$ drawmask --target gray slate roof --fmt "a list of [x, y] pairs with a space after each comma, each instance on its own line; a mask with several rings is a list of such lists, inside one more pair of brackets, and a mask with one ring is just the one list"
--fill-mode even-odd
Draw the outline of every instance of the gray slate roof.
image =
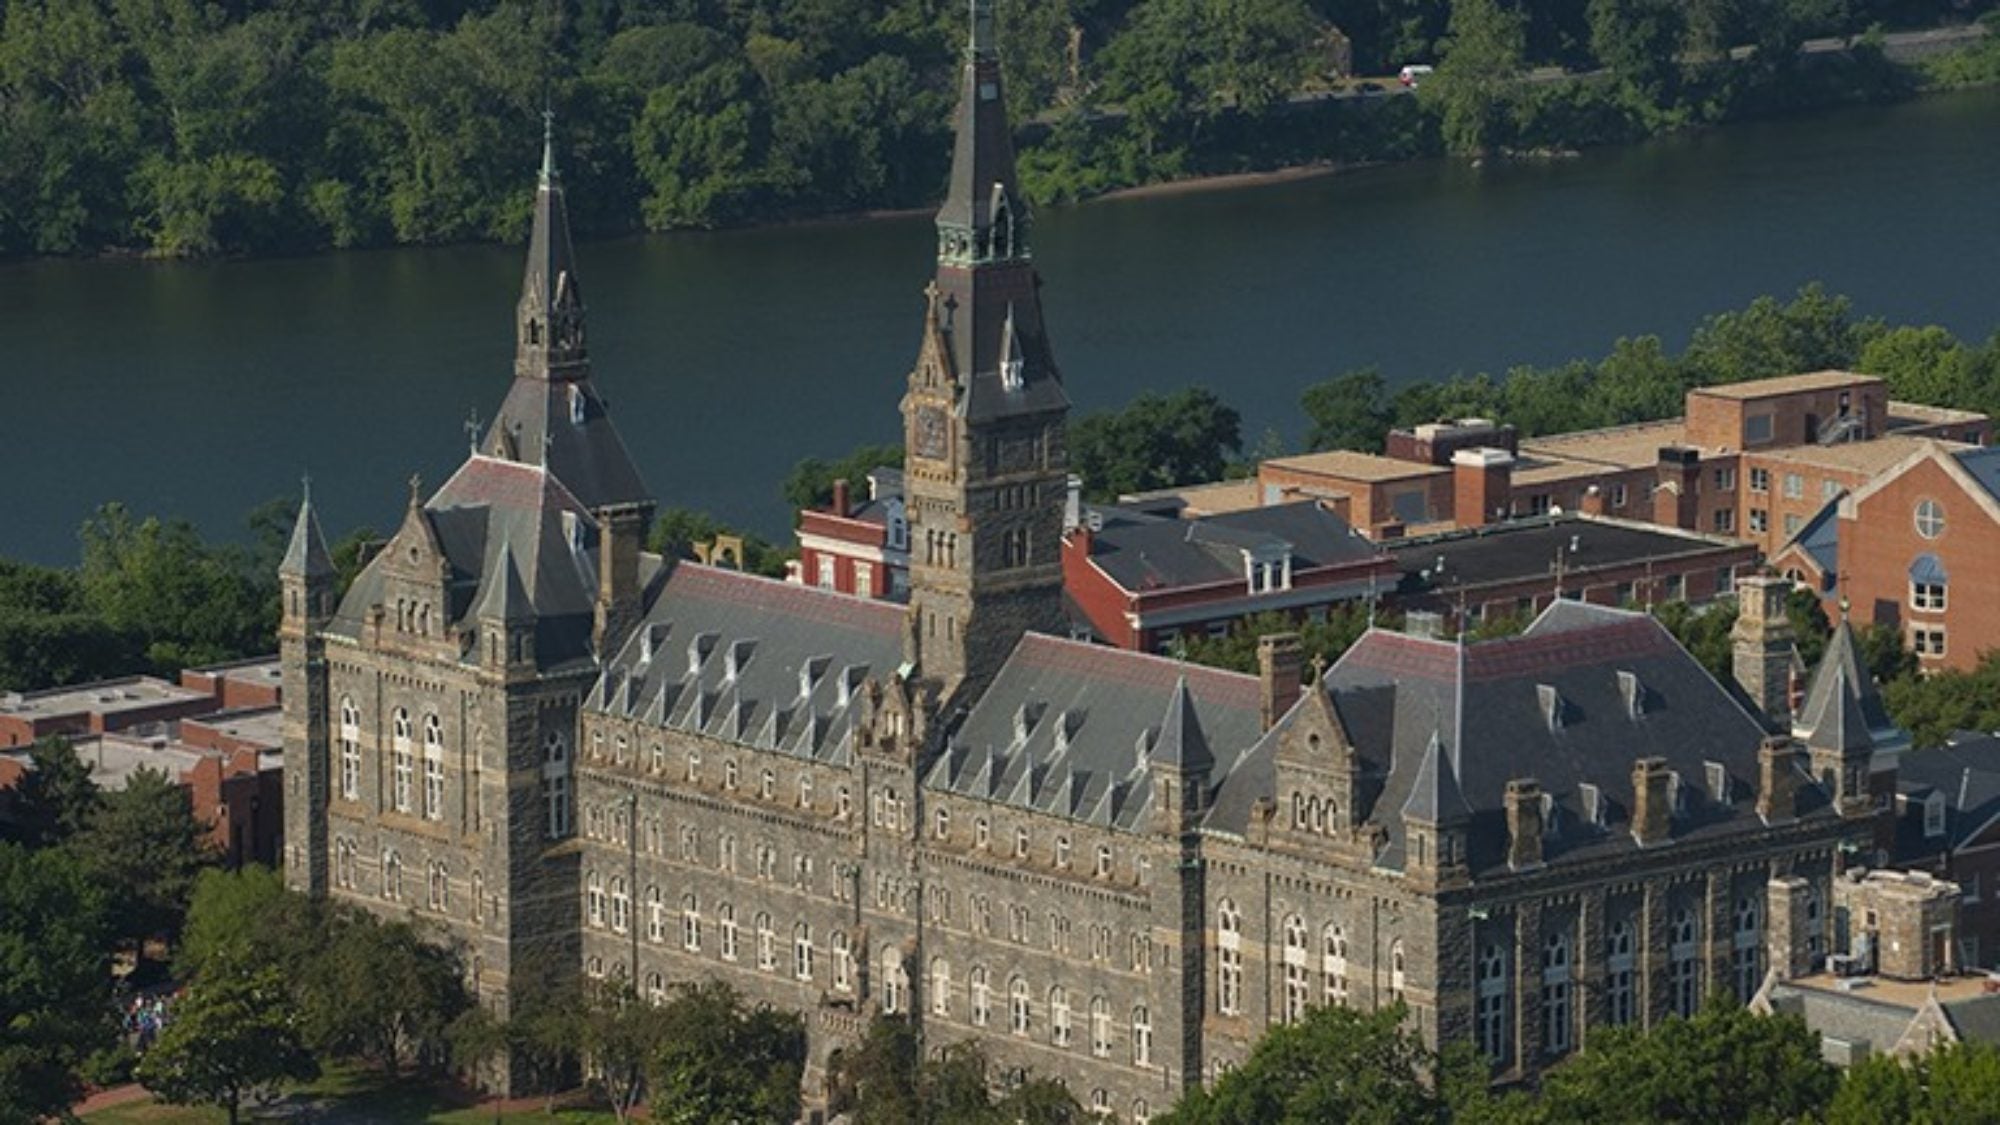
[[1953, 454], [1964, 468], [1985, 491], [2000, 500], [2000, 446], [1987, 446], [1963, 450]]
[[1119, 830], [1142, 831], [1154, 796], [1147, 762], [1176, 760], [1198, 771], [1207, 757], [1211, 789], [1222, 782], [1260, 733], [1259, 690], [1256, 678], [1153, 656], [1030, 633], [1024, 637], [926, 775], [926, 788], [1021, 806]]
[[1946, 813], [1944, 838], [1925, 837], [1921, 813], [1902, 816], [1897, 823], [1896, 861], [1901, 863], [1934, 857], [1943, 850], [1965, 847], [2000, 814], [2000, 736], [1969, 733], [1952, 738], [1946, 746], [1913, 751], [1903, 754], [1898, 761], [1898, 789], [1917, 802], [1934, 792], [1944, 796]]
[[328, 577], [335, 573], [309, 494], [302, 502], [288, 546], [280, 567], [280, 574], [315, 578]]
[[1780, 551], [1796, 545], [1809, 556], [1829, 580], [1837, 573], [1839, 524], [1838, 513], [1839, 502], [1837, 497], [1823, 506]]
[[696, 731], [733, 742], [836, 763], [850, 760], [861, 688], [869, 676], [884, 682], [897, 673], [901, 660], [903, 609], [895, 605], [682, 561], [675, 566], [640, 626], [603, 672], [585, 704], [588, 709], [637, 719], [656, 727]]
[[1720, 542], [1689, 532], [1567, 514], [1543, 519], [1511, 521], [1490, 527], [1406, 540], [1391, 548], [1404, 573], [1399, 589], [1408, 594], [1428, 589], [1473, 586], [1546, 578], [1553, 581], [1555, 559], [1559, 550], [1565, 555], [1565, 565], [1571, 573], [1677, 557], [1734, 551], [1738, 545]]
[[1363, 562], [1378, 554], [1378, 549], [1337, 514], [1310, 500], [1193, 519], [1168, 518], [1118, 506], [1094, 506], [1102, 527], [1092, 534], [1091, 561], [1123, 589], [1137, 591], [1245, 580], [1244, 553], [1292, 553], [1294, 571]]
[[1860, 653], [1858, 641], [1850, 624], [1844, 619], [1836, 625], [1819, 665], [1815, 670], [1794, 726], [1794, 733], [1810, 746], [1846, 750], [1858, 750], [1893, 741], [1899, 733], [1887, 713], [1875, 684]]

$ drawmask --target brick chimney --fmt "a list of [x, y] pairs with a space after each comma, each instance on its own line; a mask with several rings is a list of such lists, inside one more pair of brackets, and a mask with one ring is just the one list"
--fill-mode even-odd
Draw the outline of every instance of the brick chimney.
[[596, 514], [599, 524], [598, 590], [594, 608], [593, 639], [598, 652], [607, 656], [617, 650], [639, 618], [643, 591], [640, 580], [640, 554], [651, 520], [651, 505], [623, 505], [601, 509]]
[[1269, 731], [1288, 712], [1301, 696], [1303, 656], [1300, 638], [1295, 632], [1260, 636], [1258, 648], [1258, 662], [1260, 685], [1260, 711], [1263, 730]]
[[1605, 514], [1606, 500], [1602, 484], [1592, 484], [1585, 489], [1580, 498], [1579, 510], [1582, 514], [1592, 516], [1601, 516]]
[[1508, 835], [1508, 861], [1510, 869], [1517, 871], [1530, 870], [1541, 866], [1543, 862], [1543, 835], [1542, 794], [1538, 781], [1530, 778], [1508, 780], [1505, 790], [1505, 812]]
[[1801, 753], [1795, 743], [1785, 737], [1773, 736], [1765, 739], [1758, 750], [1759, 778], [1756, 810], [1760, 818], [1768, 824], [1797, 819]]
[[1460, 527], [1481, 527], [1504, 518], [1511, 501], [1511, 473], [1515, 458], [1507, 450], [1491, 447], [1459, 449], [1452, 456], [1454, 483], [1453, 521]]
[[832, 484], [832, 497], [831, 510], [833, 515], [844, 518], [851, 512], [849, 483], [845, 477], [837, 477]]
[[1660, 447], [1658, 455], [1656, 486], [1653, 496], [1653, 522], [1659, 525], [1694, 530], [1698, 519], [1698, 502], [1697, 489], [1700, 472], [1700, 454], [1697, 449], [1675, 446]]
[[1643, 847], [1666, 842], [1670, 837], [1671, 816], [1670, 797], [1670, 774], [1665, 759], [1660, 757], [1645, 757], [1634, 760], [1632, 771], [1633, 797], [1631, 829], [1634, 840]]

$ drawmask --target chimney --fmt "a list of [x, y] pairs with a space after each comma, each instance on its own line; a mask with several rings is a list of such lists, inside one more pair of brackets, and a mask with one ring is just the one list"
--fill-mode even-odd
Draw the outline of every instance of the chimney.
[[1698, 521], [1698, 503], [1697, 488], [1700, 470], [1700, 452], [1696, 449], [1666, 445], [1658, 450], [1656, 486], [1653, 496], [1653, 523], [1693, 531]]
[[1795, 655], [1794, 634], [1785, 606], [1791, 583], [1785, 578], [1767, 574], [1752, 574], [1737, 580], [1739, 616], [1731, 631], [1733, 676], [1745, 695], [1763, 714], [1770, 730], [1790, 730], [1792, 713], [1792, 666]]
[[1072, 474], [1067, 477], [1066, 485], [1064, 515], [1064, 526], [1066, 530], [1084, 526], [1085, 522], [1083, 514], [1082, 493], [1082, 477]]
[[1796, 819], [1798, 812], [1798, 796], [1800, 780], [1799, 760], [1801, 756], [1796, 745], [1787, 738], [1775, 736], [1765, 738], [1758, 751], [1759, 777], [1757, 804], [1757, 814], [1767, 824]]
[[1671, 808], [1670, 803], [1670, 775], [1665, 758], [1645, 757], [1634, 761], [1632, 769], [1633, 797], [1631, 829], [1634, 840], [1643, 847], [1666, 842], [1670, 837]]
[[650, 506], [640, 504], [605, 508], [596, 513], [600, 536], [598, 564], [599, 578], [593, 638], [599, 655], [608, 658], [622, 644], [639, 617], [641, 594], [639, 574], [639, 554], [649, 524]]
[[1485, 446], [1459, 450], [1452, 455], [1454, 482], [1453, 520], [1459, 527], [1480, 527], [1504, 519], [1511, 500], [1511, 475], [1514, 459], [1512, 454], [1503, 449]]
[[831, 511], [835, 516], [844, 518], [849, 515], [851, 511], [849, 481], [843, 476], [835, 479], [832, 485], [832, 496]]
[[1508, 835], [1508, 861], [1510, 869], [1517, 871], [1529, 870], [1540, 867], [1543, 862], [1543, 836], [1544, 832], [1542, 794], [1538, 781], [1531, 778], [1508, 780], [1505, 790], [1505, 812]]
[[1767, 914], [1766, 937], [1768, 964], [1778, 980], [1789, 980], [1812, 973], [1817, 969], [1811, 952], [1813, 935], [1808, 906], [1812, 894], [1809, 881], [1798, 876], [1772, 878], [1767, 885]]
[[1580, 498], [1578, 507], [1582, 514], [1590, 516], [1601, 516], [1605, 514], [1606, 499], [1603, 488], [1600, 484], [1592, 484], [1585, 489]]
[[1303, 656], [1300, 638], [1295, 632], [1261, 636], [1258, 645], [1258, 662], [1260, 685], [1260, 711], [1263, 730], [1270, 731], [1301, 697]]

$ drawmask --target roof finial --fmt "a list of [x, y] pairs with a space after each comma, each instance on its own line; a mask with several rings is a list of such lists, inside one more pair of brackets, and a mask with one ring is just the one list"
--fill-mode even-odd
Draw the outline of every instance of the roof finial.
[[421, 493], [422, 483], [420, 474], [414, 472], [409, 479], [409, 505], [412, 510], [421, 506]]
[[540, 177], [540, 185], [546, 189], [554, 183], [558, 175], [555, 164], [553, 152], [553, 132], [554, 112], [546, 101], [542, 114], [544, 126], [544, 147]]
[[482, 426], [476, 406], [470, 412], [464, 426], [472, 453], [477, 453]]
[[309, 472], [304, 472], [301, 477], [302, 491], [302, 506], [310, 506], [311, 502], [311, 497], [310, 493], [311, 485], [311, 478]]

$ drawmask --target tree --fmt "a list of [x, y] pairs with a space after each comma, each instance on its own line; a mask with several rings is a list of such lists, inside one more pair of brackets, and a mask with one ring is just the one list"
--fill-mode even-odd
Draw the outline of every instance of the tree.
[[215, 867], [204, 868], [194, 882], [176, 961], [176, 974], [187, 980], [217, 971], [210, 966], [225, 966], [239, 970], [267, 966], [290, 970], [314, 960], [319, 952], [327, 915], [321, 903], [288, 889], [278, 871], [252, 864], [233, 871]]
[[1309, 450], [1345, 449], [1380, 453], [1392, 420], [1385, 382], [1378, 369], [1371, 367], [1351, 372], [1311, 385], [1301, 395], [1301, 405], [1309, 423], [1305, 444]]
[[1758, 298], [1745, 309], [1706, 318], [1695, 331], [1682, 359], [1694, 385], [1710, 385], [1852, 366], [1864, 343], [1882, 330], [1879, 322], [1855, 320], [1849, 299], [1828, 294], [1816, 283], [1804, 287], [1789, 304], [1768, 296]]
[[214, 860], [205, 827], [195, 819], [188, 793], [162, 771], [143, 767], [128, 776], [124, 788], [106, 793], [74, 845], [90, 871], [110, 891], [115, 932], [143, 962], [145, 942], [154, 938], [175, 938], [180, 931], [198, 874]]
[[62, 844], [81, 834], [103, 801], [87, 767], [63, 736], [55, 736], [38, 740], [28, 748], [29, 767], [15, 787], [11, 832], [22, 844], [38, 848]]
[[795, 512], [827, 505], [831, 500], [835, 480], [846, 480], [851, 497], [858, 502], [869, 494], [868, 475], [880, 467], [900, 470], [905, 458], [905, 449], [899, 444], [884, 445], [863, 445], [842, 458], [832, 462], [810, 457], [797, 462], [781, 485], [782, 495]]
[[583, 1000], [576, 1023], [576, 1046], [587, 1061], [586, 1076], [609, 1106], [620, 1125], [628, 1119], [646, 1088], [646, 1071], [665, 1046], [672, 1026], [668, 1012], [642, 1001], [628, 983], [585, 982]]
[[1068, 435], [1071, 469], [1083, 478], [1086, 495], [1105, 501], [1122, 494], [1217, 481], [1225, 475], [1232, 456], [1241, 450], [1240, 414], [1205, 387], [1192, 387], [1167, 395], [1144, 392], [1121, 411], [1090, 414], [1071, 424]]
[[1637, 1124], [1691, 1121], [1776, 1122], [1811, 1120], [1825, 1109], [1839, 1082], [1839, 1071], [1820, 1057], [1819, 1036], [1794, 1015], [1761, 1016], [1719, 995], [1691, 1019], [1669, 1019], [1647, 1033], [1633, 1028], [1611, 1028], [1594, 1035], [1587, 1050], [1544, 1076], [1541, 1099], [1532, 1107], [1537, 1121], [1615, 1120]]
[[29, 1125], [66, 1112], [81, 1093], [80, 1066], [93, 1051], [109, 1046], [115, 1039], [106, 956], [108, 933], [104, 891], [66, 848], [31, 850], [0, 842], [0, 1125]]
[[244, 1097], [273, 1089], [285, 1081], [304, 1081], [317, 1076], [318, 1066], [303, 1044], [298, 1019], [282, 968], [266, 963], [231, 964], [231, 957], [215, 957], [173, 1004], [170, 1021], [141, 1061], [136, 1074], [139, 1081], [166, 1102], [185, 1105], [215, 1105], [224, 1110], [231, 1125], [238, 1121]]
[[743, 541], [743, 557], [734, 563], [739, 569], [769, 577], [784, 577], [786, 561], [792, 556], [790, 550], [781, 550], [759, 536], [738, 532], [708, 513], [684, 507], [670, 507], [659, 513], [648, 536], [648, 549], [669, 558], [694, 559], [699, 557], [697, 547], [714, 542], [718, 537], [737, 536]]
[[991, 1095], [986, 1057], [974, 1042], [952, 1043], [925, 1060], [915, 1024], [904, 1016], [878, 1016], [871, 1021], [862, 1045], [840, 1059], [832, 1076], [834, 1112], [848, 1114], [856, 1125], [1078, 1125], [1090, 1119], [1061, 1082], [1038, 1078], [1021, 1082], [996, 1102]]
[[[1300, 621], [1285, 613], [1267, 611], [1236, 621], [1223, 637], [1198, 636], [1184, 642], [1183, 656], [1191, 662], [1248, 673], [1256, 673], [1258, 642], [1264, 636], [1280, 633], [1298, 633], [1305, 660], [1333, 663], [1365, 632], [1370, 623], [1370, 609], [1366, 603], [1350, 602], [1329, 607], [1322, 619]], [[1401, 617], [1386, 614], [1379, 623], [1394, 629]]]
[[1649, 109], [1665, 108], [1679, 77], [1677, 50], [1687, 34], [1686, 15], [1679, 0], [1590, 0], [1587, 10], [1591, 50], [1600, 63], [1612, 72], [1634, 101]]
[[2000, 650], [1986, 651], [1972, 670], [1944, 669], [1926, 676], [1907, 675], [1889, 682], [1884, 686], [1883, 701], [1893, 721], [1910, 732], [1914, 743], [1919, 748], [1940, 746], [1956, 731], [2000, 729]]
[[427, 940], [409, 923], [384, 921], [366, 912], [351, 908], [332, 911], [326, 922], [323, 951], [300, 969], [300, 1004], [308, 1043], [320, 1052], [366, 1059], [394, 1076], [408, 1059], [425, 1069], [438, 1070], [449, 1060], [449, 1029], [471, 1002], [464, 987], [465, 976], [454, 952]]
[[790, 1122], [798, 1115], [806, 1045], [804, 1027], [799, 1015], [762, 1006], [748, 1007], [734, 990], [720, 981], [678, 986], [662, 1012], [665, 1025], [661, 1049], [654, 1052], [647, 1073], [650, 1120], [695, 1125], [711, 1121]]
[[1509, 139], [1508, 120], [1523, 69], [1526, 46], [1526, 18], [1493, 0], [1452, 0], [1448, 37], [1441, 43], [1442, 61], [1420, 89], [1420, 96], [1438, 106], [1445, 146], [1452, 154], [1475, 157], [1485, 156]]
[[182, 666], [231, 659], [269, 650], [274, 643], [277, 609], [275, 574], [252, 574], [243, 551], [208, 547], [186, 521], [137, 520], [120, 504], [104, 504], [80, 530], [82, 557], [79, 578], [84, 605], [113, 628], [133, 632], [145, 641], [147, 658], [158, 671], [172, 673]]
[[1827, 1125], [1872, 1125], [1879, 1122], [1904, 1122], [1943, 1125], [1995, 1125], [2000, 1122], [2000, 1049], [1983, 1040], [1943, 1043], [1926, 1054], [1910, 1058], [1884, 1054], [1873, 1055], [1851, 1067], [1825, 1114]]
[[1172, 1125], [1295, 1125], [1339, 1121], [1415, 1123], [1448, 1121], [1449, 1108], [1433, 1078], [1440, 1062], [1404, 1024], [1408, 1011], [1400, 1004], [1367, 1013], [1339, 1006], [1313, 1007], [1300, 1022], [1271, 1029], [1258, 1042], [1247, 1061], [1209, 1088], [1194, 1087], [1164, 1120]]

